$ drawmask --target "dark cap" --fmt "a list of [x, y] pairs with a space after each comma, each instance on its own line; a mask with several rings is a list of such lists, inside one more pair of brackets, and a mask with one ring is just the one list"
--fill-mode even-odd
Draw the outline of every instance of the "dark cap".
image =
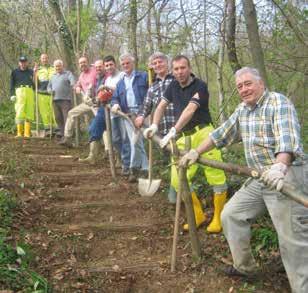
[[28, 61], [27, 57], [25, 56], [20, 56], [19, 61], [22, 62]]

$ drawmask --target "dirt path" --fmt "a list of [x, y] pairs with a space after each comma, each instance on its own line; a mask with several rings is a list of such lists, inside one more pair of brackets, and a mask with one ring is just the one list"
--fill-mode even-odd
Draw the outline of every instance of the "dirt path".
[[[138, 195], [136, 184], [130, 184], [118, 175], [117, 184], [109, 184], [112, 182], [107, 160], [96, 166], [79, 163], [77, 159], [83, 149], [66, 150], [47, 140], [32, 140], [20, 142], [20, 150], [34, 161], [35, 165], [32, 175], [24, 181], [31, 191], [20, 195], [25, 203], [26, 217], [22, 228], [25, 240], [33, 246], [36, 256], [37, 270], [45, 276], [53, 286], [55, 292], [232, 292], [287, 292], [288, 285], [284, 274], [270, 273], [267, 278], [253, 283], [227, 278], [220, 273], [224, 263], [230, 261], [230, 254], [222, 235], [209, 235], [205, 233], [204, 227], [199, 230], [204, 256], [203, 263], [196, 265], [192, 262], [188, 234], [182, 234], [179, 238], [177, 272], [172, 274], [170, 270], [170, 259], [172, 243], [174, 207], [168, 204], [164, 194], [160, 193], [151, 198], [142, 198]], [[11, 137], [6, 143], [15, 143]]]

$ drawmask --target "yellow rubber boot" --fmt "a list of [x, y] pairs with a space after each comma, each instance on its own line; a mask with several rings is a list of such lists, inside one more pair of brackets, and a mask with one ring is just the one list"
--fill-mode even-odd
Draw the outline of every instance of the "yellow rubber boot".
[[[195, 215], [196, 227], [198, 228], [201, 224], [205, 222], [206, 218], [204, 213], [203, 212], [202, 206], [195, 192], [193, 192], [191, 193], [192, 197], [192, 202]], [[187, 223], [183, 227], [184, 230], [188, 231], [189, 228]]]
[[221, 217], [221, 213], [226, 202], [227, 195], [227, 191], [225, 191], [221, 193], [214, 193], [214, 215], [212, 220], [210, 224], [209, 224], [207, 228], [207, 232], [212, 233], [217, 233], [221, 232], [222, 228], [221, 221], [220, 215]]
[[17, 129], [17, 135], [14, 137], [18, 138], [23, 136], [23, 125], [22, 124], [18, 124], [16, 125]]
[[24, 127], [24, 137], [26, 138], [30, 138], [31, 134], [31, 126], [30, 122], [25, 122]]

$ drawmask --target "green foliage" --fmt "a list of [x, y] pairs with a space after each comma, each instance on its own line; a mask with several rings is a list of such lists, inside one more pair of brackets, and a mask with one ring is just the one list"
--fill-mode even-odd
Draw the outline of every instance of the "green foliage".
[[10, 193], [2, 189], [0, 191], [0, 289], [8, 289], [16, 291], [21, 290], [24, 292], [41, 293], [50, 292], [47, 280], [29, 268], [33, 257], [28, 246], [24, 244], [17, 244], [15, 248], [9, 243], [7, 242], [6, 237], [9, 234], [11, 225], [13, 220], [13, 212], [17, 205], [16, 200]]
[[15, 129], [15, 118], [14, 103], [13, 103], [8, 100], [4, 100], [4, 101], [0, 103], [0, 132], [13, 133], [14, 133]]

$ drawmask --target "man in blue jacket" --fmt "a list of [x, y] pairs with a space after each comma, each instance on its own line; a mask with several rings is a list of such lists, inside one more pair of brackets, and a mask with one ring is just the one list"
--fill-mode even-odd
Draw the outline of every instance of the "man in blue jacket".
[[[134, 120], [137, 114], [142, 107], [148, 88], [147, 73], [135, 70], [135, 58], [130, 54], [122, 54], [119, 59], [124, 74], [118, 83], [115, 91], [113, 95], [111, 104], [112, 106], [111, 111], [115, 114], [119, 110], [129, 115]], [[135, 182], [139, 171], [146, 174], [148, 170], [148, 162], [143, 143], [143, 138], [141, 134], [136, 142], [134, 141], [133, 126], [127, 121], [123, 119], [123, 127], [122, 132], [126, 131], [130, 141], [131, 152], [130, 161], [130, 169], [129, 182]]]

